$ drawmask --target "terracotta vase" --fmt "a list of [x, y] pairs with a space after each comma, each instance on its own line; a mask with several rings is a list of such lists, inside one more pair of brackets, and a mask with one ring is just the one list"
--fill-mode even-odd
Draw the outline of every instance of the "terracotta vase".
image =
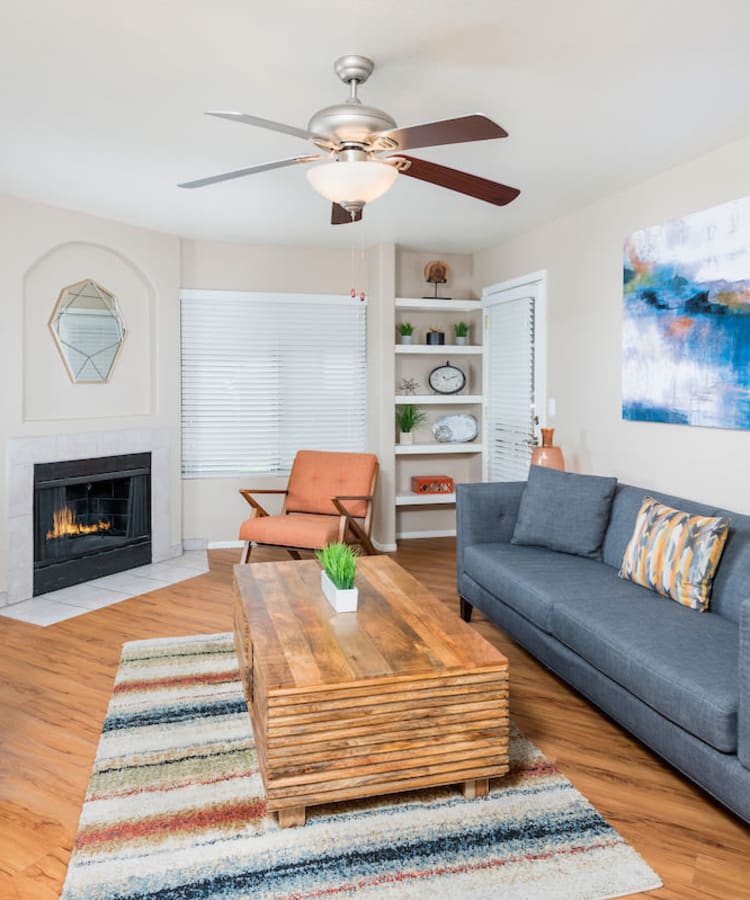
[[564, 461], [561, 449], [553, 444], [554, 428], [541, 428], [542, 440], [542, 445], [534, 448], [532, 452], [531, 465], [537, 465], [564, 471]]

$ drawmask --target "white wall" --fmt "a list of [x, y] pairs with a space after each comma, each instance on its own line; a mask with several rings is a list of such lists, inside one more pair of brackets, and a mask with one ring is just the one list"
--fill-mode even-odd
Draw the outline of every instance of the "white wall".
[[[14, 198], [0, 197], [0, 219], [3, 239], [0, 243], [0, 363], [3, 389], [0, 393], [0, 471], [7, 472], [7, 442], [11, 438], [124, 429], [168, 428], [172, 437], [170, 472], [171, 491], [170, 538], [174, 546], [181, 542], [181, 525], [179, 461], [179, 242], [176, 238], [79, 213]], [[62, 287], [91, 277], [116, 294], [130, 332], [108, 385], [72, 385], [49, 332], [48, 322]], [[5, 591], [7, 572], [8, 480], [0, 478], [0, 592]]]
[[627, 421], [621, 419], [623, 240], [631, 231], [750, 194], [750, 139], [745, 139], [661, 174], [531, 232], [475, 254], [474, 290], [544, 268], [548, 274], [548, 396], [557, 399], [557, 416], [546, 423], [556, 428], [556, 440], [563, 448], [569, 470], [617, 476], [621, 481], [723, 506], [750, 514], [750, 484], [746, 466], [750, 448], [750, 432]]

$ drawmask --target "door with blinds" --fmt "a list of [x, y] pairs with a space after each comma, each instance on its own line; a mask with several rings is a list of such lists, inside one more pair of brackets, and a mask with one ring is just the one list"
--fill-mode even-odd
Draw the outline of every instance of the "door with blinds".
[[543, 325], [544, 275], [540, 273], [514, 282], [492, 286], [483, 292], [485, 354], [484, 358], [485, 428], [484, 479], [490, 481], [512, 481], [525, 480], [528, 474], [538, 412], [544, 409], [543, 344]]

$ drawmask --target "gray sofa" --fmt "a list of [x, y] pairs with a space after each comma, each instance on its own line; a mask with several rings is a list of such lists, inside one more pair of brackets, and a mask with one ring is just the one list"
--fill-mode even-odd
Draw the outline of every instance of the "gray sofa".
[[[463, 618], [469, 622], [473, 607], [484, 613], [541, 662], [744, 820], [750, 823], [750, 517], [631, 486], [617, 485], [599, 559], [589, 559], [540, 547], [511, 544], [525, 482], [459, 485], [457, 489], [457, 584]], [[729, 515], [733, 522], [714, 581], [710, 611], [701, 614], [617, 576], [642, 501], [645, 495], [694, 515]]]

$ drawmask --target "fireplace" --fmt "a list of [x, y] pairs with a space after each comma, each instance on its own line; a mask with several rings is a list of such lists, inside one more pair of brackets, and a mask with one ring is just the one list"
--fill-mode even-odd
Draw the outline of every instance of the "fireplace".
[[38, 464], [34, 466], [34, 554], [33, 595], [37, 595], [152, 562], [151, 533], [151, 453], [136, 453], [124, 455]]

